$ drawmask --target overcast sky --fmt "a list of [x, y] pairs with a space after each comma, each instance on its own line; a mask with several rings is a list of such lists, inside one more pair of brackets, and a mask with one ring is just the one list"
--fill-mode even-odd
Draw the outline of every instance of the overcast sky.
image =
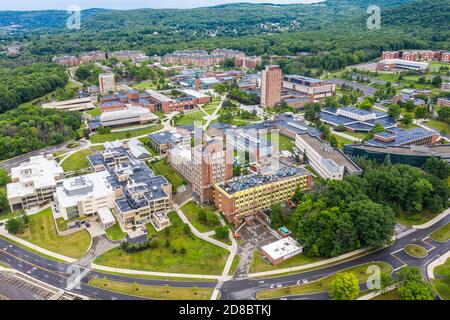
[[71, 5], [78, 5], [81, 9], [94, 8], [130, 9], [143, 8], [189, 8], [216, 5], [226, 3], [241, 2], [264, 3], [290, 4], [295, 3], [306, 3], [317, 2], [317, 0], [233, 0], [20, 0], [16, 1], [12, 0], [0, 0], [0, 10], [34, 10], [57, 9], [65, 9]]

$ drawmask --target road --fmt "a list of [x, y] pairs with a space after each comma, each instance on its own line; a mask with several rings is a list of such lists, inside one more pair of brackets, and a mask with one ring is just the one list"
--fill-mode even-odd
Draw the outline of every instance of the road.
[[[351, 260], [327, 267], [302, 273], [259, 280], [255, 279], [236, 279], [222, 283], [221, 290], [221, 299], [227, 300], [254, 299], [257, 291], [273, 287], [295, 285], [303, 282], [316, 280], [356, 265], [378, 261], [383, 261], [392, 265], [395, 271], [407, 264], [419, 267], [426, 278], [426, 266], [450, 249], [450, 242], [444, 243], [437, 243], [428, 238], [429, 234], [450, 221], [450, 214], [427, 229], [419, 229], [399, 239], [391, 246]], [[13, 268], [56, 287], [65, 289], [71, 274], [69, 264], [47, 259], [15, 245], [4, 239], [0, 239], [0, 262], [8, 264]], [[96, 299], [108, 300], [113, 299], [135, 299], [137, 298], [112, 292], [88, 285], [88, 281], [93, 277], [105, 277], [111, 280], [129, 283], [138, 283], [144, 285], [154, 285], [158, 286], [169, 285], [173, 287], [199, 287], [212, 288], [216, 287], [217, 281], [206, 282], [149, 279], [120, 275], [114, 275], [90, 270], [80, 269], [87, 272], [82, 279], [79, 288], [67, 290]], [[410, 257], [402, 251], [403, 247], [409, 243], [419, 244], [430, 250], [428, 256], [422, 260]], [[326, 293], [289, 297], [289, 299], [327, 299], [328, 295]]]

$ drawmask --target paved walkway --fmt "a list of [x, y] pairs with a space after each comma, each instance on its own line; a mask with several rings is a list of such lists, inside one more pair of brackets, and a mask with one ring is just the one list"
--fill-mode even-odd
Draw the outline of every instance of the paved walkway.
[[217, 108], [216, 109], [208, 118], [208, 119], [203, 127], [203, 129], [205, 129], [206, 130], [209, 126], [212, 120], [216, 118], [217, 116], [217, 115], [221, 109], [224, 102], [228, 94], [227, 94], [223, 96], [222, 95], [221, 101]]
[[[193, 198], [189, 198], [183, 203], [179, 205], [174, 204], [174, 208], [181, 219], [184, 223], [189, 225], [194, 235], [203, 240], [220, 247], [230, 252], [221, 277], [218, 277], [219, 281], [211, 297], [211, 300], [216, 300], [218, 297], [220, 292], [219, 290], [223, 283], [231, 278], [229, 274], [234, 258], [237, 252], [237, 243], [232, 234], [231, 229], [229, 232], [229, 237], [232, 243], [231, 246], [210, 237], [216, 233], [213, 231], [202, 233], [197, 230], [191, 223], [185, 215], [180, 208], [188, 202], [193, 200]], [[219, 217], [219, 220], [222, 225], [226, 225], [226, 224], [222, 217]]]
[[450, 214], [450, 208], [448, 208], [442, 213], [438, 215], [434, 218], [427, 222], [421, 225], [413, 225], [412, 227], [415, 229], [425, 229], [430, 227], [439, 221], [444, 218], [449, 214]]
[[433, 270], [434, 270], [434, 268], [445, 263], [448, 258], [450, 258], [450, 251], [447, 251], [446, 254], [443, 255], [429, 264], [428, 263], [427, 270], [427, 275], [429, 279], [433, 279], [435, 278]]

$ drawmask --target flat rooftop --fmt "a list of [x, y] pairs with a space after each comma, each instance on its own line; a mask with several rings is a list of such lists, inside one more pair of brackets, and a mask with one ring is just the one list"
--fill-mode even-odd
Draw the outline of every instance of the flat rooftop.
[[229, 194], [233, 194], [237, 192], [252, 188], [258, 186], [270, 183], [289, 178], [295, 176], [305, 176], [311, 174], [307, 171], [298, 167], [286, 167], [280, 169], [276, 171], [271, 172], [271, 174], [259, 174], [261, 173], [247, 175], [233, 179], [227, 182], [220, 183], [219, 186], [225, 191]]
[[332, 160], [338, 165], [346, 167], [348, 171], [353, 172], [360, 172], [361, 170], [355, 163], [342, 152], [338, 149], [332, 148], [329, 144], [324, 142], [319, 138], [315, 136], [311, 136], [310, 134], [300, 134], [299, 136], [313, 149], [323, 157], [323, 158]]
[[300, 244], [291, 237], [284, 238], [264, 246], [260, 248], [274, 260], [276, 260], [287, 256], [291, 257], [302, 252], [303, 248]]

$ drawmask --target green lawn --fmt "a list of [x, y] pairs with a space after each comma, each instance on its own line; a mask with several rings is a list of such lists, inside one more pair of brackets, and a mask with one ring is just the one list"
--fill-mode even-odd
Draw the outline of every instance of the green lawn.
[[[158, 247], [131, 254], [123, 251], [119, 248], [113, 249], [103, 254], [96, 259], [95, 263], [100, 265], [138, 270], [180, 273], [205, 274], [221, 274], [228, 256], [228, 251], [204, 241], [192, 235], [186, 235], [183, 229], [184, 225], [181, 220], [175, 212], [170, 212], [169, 216], [172, 226], [158, 233], [157, 238]], [[181, 254], [179, 251], [183, 246], [186, 250], [186, 254]], [[170, 247], [166, 247], [167, 239], [169, 241]], [[177, 252], [173, 252], [175, 248]]]
[[212, 294], [213, 290], [212, 288], [186, 287], [187, 288], [164, 286], [153, 286], [138, 284], [137, 283], [133, 284], [121, 282], [112, 281], [105, 278], [94, 278], [89, 281], [89, 285], [112, 291], [134, 296], [144, 297], [153, 299], [164, 300], [209, 300]]
[[202, 233], [214, 230], [215, 227], [220, 226], [220, 223], [218, 222], [215, 224], [210, 225], [206, 225], [200, 222], [198, 218], [198, 214], [202, 209], [208, 214], [214, 214], [214, 211], [209, 208], [205, 206], [199, 207], [201, 206], [196, 205], [193, 201], [188, 202], [188, 203], [181, 207], [181, 209], [186, 216], [195, 228], [201, 232]]
[[439, 132], [443, 132], [446, 134], [450, 134], [450, 124], [447, 123], [443, 121], [436, 120], [432, 119], [434, 120], [428, 120], [428, 121], [424, 123], [430, 127], [431, 127]]
[[366, 133], [359, 132], [355, 132], [345, 131], [344, 133], [348, 135], [352, 136], [359, 139], [364, 140], [368, 138], [368, 134]]
[[[256, 295], [257, 299], [268, 299], [281, 297], [291, 295], [299, 295], [312, 293], [327, 292], [331, 291], [331, 285], [336, 277], [336, 273], [320, 280], [301, 285], [295, 286], [291, 286], [283, 288], [272, 289], [259, 291]], [[388, 264], [383, 262], [373, 262], [357, 266], [344, 270], [341, 272], [353, 273], [357, 278], [359, 283], [365, 282], [372, 273], [366, 273], [368, 267], [372, 265], [376, 265], [380, 267], [382, 272], [391, 273], [393, 268]]]
[[[9, 204], [5, 204], [7, 205], [2, 209], [0, 209], [0, 220], [7, 219], [8, 219], [16, 215], [20, 215], [22, 213], [20, 212], [14, 214], [11, 211]], [[0, 186], [0, 192], [4, 193], [5, 197], [6, 197], [7, 194], [6, 185], [4, 186]]]
[[91, 150], [87, 149], [83, 149], [74, 153], [68, 157], [64, 160], [61, 165], [64, 171], [67, 172], [75, 171], [87, 168], [89, 168], [89, 163], [87, 157], [88, 156], [92, 154], [93, 154]]
[[206, 116], [207, 116], [203, 111], [199, 110], [200, 111], [188, 112], [183, 114], [180, 118], [175, 120], [175, 125], [179, 126], [180, 125], [192, 124], [193, 123], [196, 121], [201, 121], [203, 125], [206, 121], [202, 119]]
[[450, 223], [447, 223], [447, 224], [443, 226], [435, 231], [430, 235], [433, 240], [440, 242], [445, 242], [449, 240], [450, 238]]
[[412, 227], [414, 225], [420, 225], [425, 223], [437, 216], [440, 213], [432, 213], [432, 212], [428, 210], [424, 210], [423, 212], [419, 213], [410, 213], [405, 211], [401, 211], [399, 215], [396, 218], [397, 222], [403, 225], [408, 227]]
[[88, 231], [84, 230], [75, 233], [68, 236], [58, 236], [54, 222], [52, 212], [50, 208], [48, 208], [37, 214], [29, 216], [29, 227], [25, 230], [23, 234], [17, 235], [21, 238], [36, 245], [51, 251], [70, 257], [78, 259], [84, 256], [90, 245], [91, 239]]
[[338, 147], [341, 148], [345, 145], [350, 144], [354, 144], [355, 142], [351, 140], [345, 138], [337, 135], [336, 134], [332, 134], [336, 137], [338, 143]]
[[375, 297], [370, 300], [402, 300], [402, 299], [397, 289], [395, 289], [390, 291]]
[[436, 278], [431, 280], [434, 287], [442, 299], [446, 300], [450, 300], [450, 258], [448, 258], [444, 264], [439, 266], [435, 267], [433, 271]]
[[125, 131], [106, 133], [108, 134], [100, 134], [98, 133], [91, 136], [90, 139], [92, 143], [103, 143], [108, 141], [123, 140], [132, 138], [145, 135], [159, 130], [162, 128], [162, 125], [155, 125], [139, 129]]
[[95, 108], [93, 109], [86, 112], [86, 113], [92, 116], [93, 117], [95, 117], [101, 114], [101, 109], [99, 108]]
[[127, 234], [123, 232], [118, 223], [117, 223], [105, 230], [106, 234], [109, 239], [114, 241], [123, 239], [126, 235]]
[[409, 244], [404, 247], [405, 252], [409, 255], [418, 258], [422, 258], [426, 257], [428, 253], [426, 249], [423, 247], [419, 245], [413, 244]]
[[134, 89], [139, 90], [143, 90], [150, 89], [155, 90], [157, 89], [153, 82], [153, 80], [147, 80], [142, 82], [141, 82], [132, 86]]
[[235, 272], [239, 264], [240, 260], [239, 256], [236, 254], [233, 259], [232, 264], [230, 268], [229, 275], [234, 275]]
[[177, 188], [187, 183], [182, 179], [182, 177], [178, 175], [174, 169], [173, 169], [167, 164], [166, 159], [161, 159], [161, 160], [154, 162], [148, 162], [148, 166], [153, 170], [156, 175], [161, 175], [165, 177], [172, 185], [176, 192]]
[[275, 137], [276, 136], [272, 137], [272, 133], [268, 133], [266, 136], [262, 135], [262, 137], [267, 139], [269, 141], [277, 145], [279, 150], [286, 150], [292, 152], [292, 148], [295, 147], [295, 141], [292, 139], [280, 134], [278, 134], [278, 141], [276, 141]]
[[259, 251], [255, 251], [253, 255], [252, 263], [250, 269], [250, 273], [255, 273], [276, 270], [288, 268], [314, 263], [319, 261], [324, 260], [324, 258], [318, 257], [308, 257], [302, 253], [287, 260], [278, 265], [275, 266], [270, 263], [265, 261]]
[[147, 137], [141, 137], [143, 138], [139, 138], [139, 141], [143, 143], [145, 148], [150, 152], [152, 156], [158, 156], [158, 154], [148, 143], [149, 141]]

